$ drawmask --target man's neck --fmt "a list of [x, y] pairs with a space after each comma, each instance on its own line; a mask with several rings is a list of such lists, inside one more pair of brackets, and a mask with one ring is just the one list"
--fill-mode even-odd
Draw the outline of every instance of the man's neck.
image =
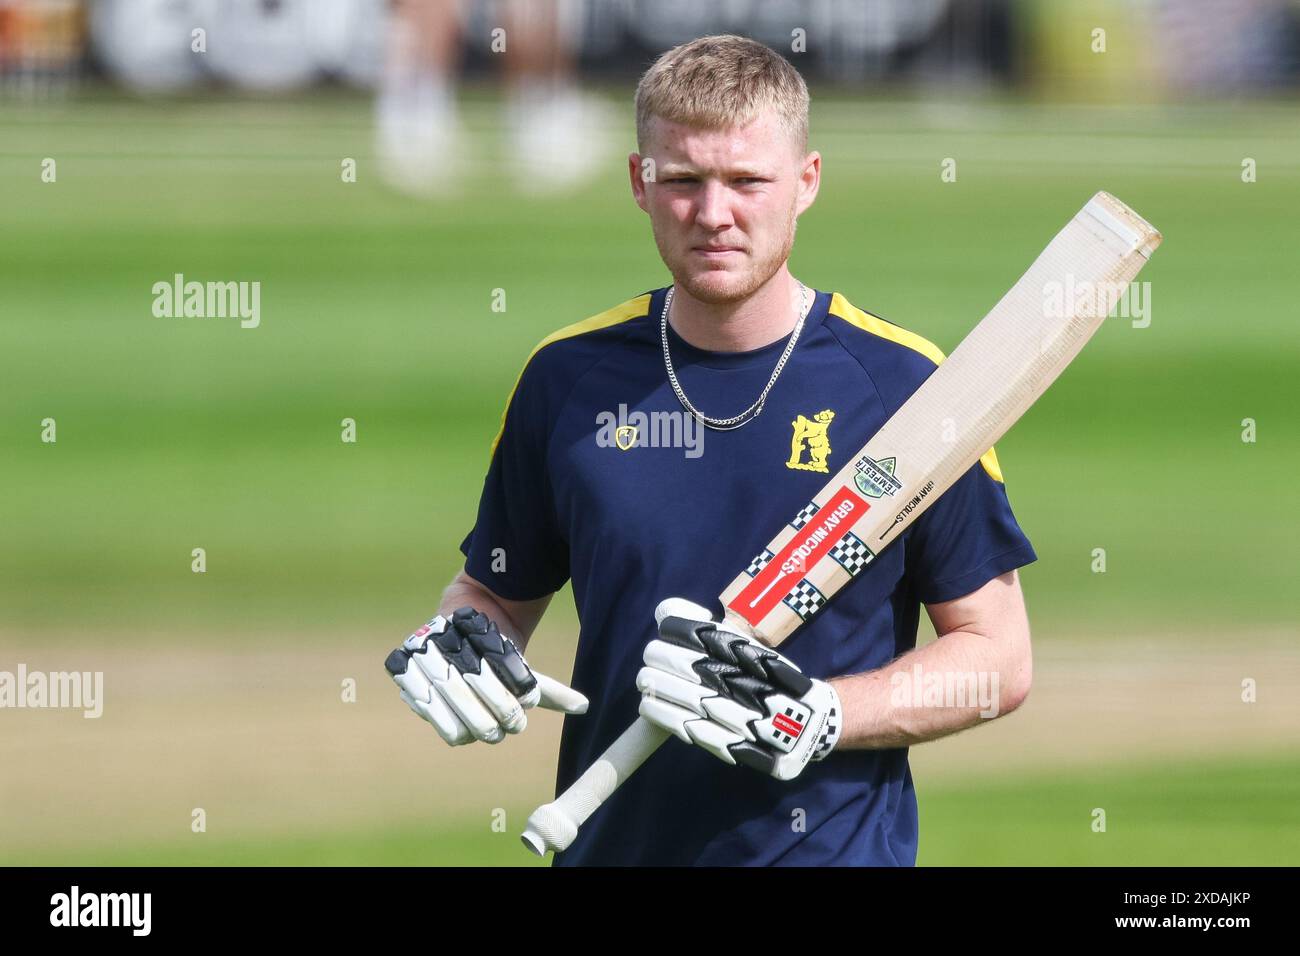
[[789, 336], [798, 320], [802, 306], [798, 283], [784, 267], [745, 300], [729, 303], [707, 303], [694, 298], [680, 286], [675, 286], [668, 323], [683, 340], [700, 349], [723, 352], [741, 352], [757, 349]]

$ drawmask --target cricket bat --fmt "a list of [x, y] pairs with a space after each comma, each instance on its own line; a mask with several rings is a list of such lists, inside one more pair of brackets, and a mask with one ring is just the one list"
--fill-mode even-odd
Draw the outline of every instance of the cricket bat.
[[[1108, 193], [1099, 192], [1067, 223], [1013, 287], [899, 409], [720, 595], [727, 622], [770, 647], [777, 647], [894, 541], [999, 439], [1058, 376], [1098, 328], [1163, 238], [1151, 225]], [[522, 841], [537, 854], [569, 847], [585, 819], [670, 735], [640, 717], [564, 794], [531, 814]]]

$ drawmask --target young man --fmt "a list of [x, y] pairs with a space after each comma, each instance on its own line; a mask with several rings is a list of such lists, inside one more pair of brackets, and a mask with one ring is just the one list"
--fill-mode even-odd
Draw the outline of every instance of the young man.
[[[524, 727], [523, 710], [538, 703], [577, 715], [565, 721], [556, 785], [562, 791], [640, 713], [692, 743], [668, 742], [593, 815], [558, 864], [913, 864], [917, 846], [917, 813], [906, 749], [1017, 708], [1031, 684], [1029, 631], [1016, 571], [1035, 556], [1012, 516], [993, 450], [777, 653], [741, 642], [708, 619], [725, 584], [930, 375], [943, 355], [923, 338], [856, 308], [840, 295], [809, 290], [787, 270], [797, 219], [817, 198], [822, 159], [807, 149], [808, 92], [795, 69], [781, 57], [753, 40], [726, 36], [702, 38], [664, 53], [636, 90], [638, 150], [627, 159], [631, 186], [674, 282], [548, 336], [526, 361], [497, 436], [475, 526], [462, 546], [467, 565], [445, 593], [442, 614], [389, 657], [405, 700], [453, 743], [499, 739]], [[581, 625], [572, 690], [529, 671], [519, 654], [555, 591], [571, 577]], [[992, 676], [993, 699], [954, 707], [899, 692], [921, 673]], [[808, 745], [770, 740], [787, 703], [810, 715], [820, 732]], [[941, 638], [920, 650], [914, 648], [922, 602]]]

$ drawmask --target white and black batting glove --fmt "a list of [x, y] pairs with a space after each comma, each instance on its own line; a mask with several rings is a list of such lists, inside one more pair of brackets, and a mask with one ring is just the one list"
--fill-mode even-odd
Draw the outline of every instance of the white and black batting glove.
[[781, 780], [794, 779], [810, 761], [823, 759], [837, 743], [842, 725], [840, 699], [831, 684], [805, 676], [792, 662], [725, 623], [713, 620], [706, 608], [684, 599], [673, 598], [662, 601], [655, 611], [660, 637], [647, 645], [636, 685], [643, 695], [639, 710], [643, 717], [686, 742], [696, 744], [729, 764], [742, 764]]
[[501, 634], [496, 624], [474, 608], [464, 607], [455, 611], [450, 619], [439, 615], [417, 630], [389, 655], [384, 665], [400, 689], [401, 699], [414, 711], [429, 722], [449, 745], [456, 746], [480, 740], [495, 744], [526, 729], [526, 709], [538, 706], [574, 714], [586, 713], [588, 702], [586, 696], [544, 675], [532, 671], [511, 639]]

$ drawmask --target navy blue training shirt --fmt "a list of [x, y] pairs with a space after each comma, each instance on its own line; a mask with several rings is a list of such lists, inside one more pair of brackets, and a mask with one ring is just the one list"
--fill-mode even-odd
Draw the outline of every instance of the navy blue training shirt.
[[[571, 578], [581, 627], [572, 685], [591, 700], [588, 714], [565, 717], [556, 788], [561, 792], [636, 718], [640, 696], [634, 684], [645, 645], [657, 635], [652, 611], [663, 597], [685, 597], [721, 613], [720, 592], [930, 374], [944, 355], [925, 339], [852, 306], [842, 295], [818, 292], [800, 339], [758, 418], [733, 431], [681, 427], [687, 417], [667, 381], [658, 331], [665, 289], [658, 289], [553, 334], [539, 343], [522, 370], [493, 450], [474, 528], [462, 544], [468, 574], [508, 600], [531, 600], [553, 593]], [[811, 865], [913, 865], [917, 847], [917, 810], [906, 750], [837, 750], [786, 783], [725, 762], [671, 737], [589, 820], [556, 865], [792, 864]], [[779, 649], [809, 675], [823, 679], [877, 669], [915, 646], [920, 605], [957, 598], [1036, 558], [1009, 505], [992, 450]], [[689, 345], [669, 327], [670, 348], [680, 383], [696, 408], [713, 417], [734, 416], [758, 398], [787, 342], [786, 338], [748, 352], [710, 352]], [[813, 442], [796, 437], [809, 422], [827, 426]]]

